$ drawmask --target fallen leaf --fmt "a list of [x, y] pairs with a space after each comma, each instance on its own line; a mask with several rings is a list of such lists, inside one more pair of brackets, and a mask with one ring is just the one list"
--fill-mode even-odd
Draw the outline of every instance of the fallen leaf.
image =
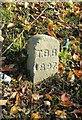
[[51, 36], [56, 36], [54, 32], [49, 30], [48, 28], [48, 34]]
[[50, 101], [46, 100], [45, 99], [44, 104], [45, 106], [50, 107], [51, 103]]
[[80, 56], [74, 53], [73, 56], [72, 56], [75, 61], [80, 61], [81, 57], [80, 59]]
[[30, 24], [25, 26], [24, 25], [24, 30], [28, 30], [28, 32], [31, 28], [31, 25]]
[[63, 2], [59, 2], [59, 8], [64, 8]]
[[80, 60], [80, 69], [82, 69], [82, 60]]
[[55, 6], [57, 2], [53, 1], [51, 1], [50, 4], [54, 6]]
[[69, 12], [69, 10], [63, 10], [64, 12], [63, 11], [64, 15], [64, 16], [68, 14]]
[[74, 5], [72, 8], [74, 11], [79, 11], [80, 9], [80, 8]]
[[63, 102], [71, 100], [70, 99], [70, 98], [68, 94], [67, 93], [63, 93], [61, 96], [61, 99]]
[[22, 21], [23, 19], [21, 15], [18, 15], [18, 20]]
[[7, 101], [8, 100], [0, 100], [0, 105], [6, 105]]
[[22, 93], [25, 94], [27, 90], [27, 86], [26, 86], [22, 88]]
[[58, 28], [58, 27], [55, 23], [53, 26], [53, 31], [57, 30]]
[[70, 25], [69, 27], [66, 23], [62, 22], [57, 22], [57, 24], [65, 28], [70, 29]]
[[66, 107], [70, 107], [74, 105], [74, 103], [69, 101], [65, 101], [67, 102], [63, 102], [59, 105]]
[[75, 109], [75, 110], [70, 113], [72, 113], [76, 114], [77, 113], [81, 113], [82, 115], [82, 108], [78, 108], [80, 109]]
[[20, 95], [18, 93], [16, 96], [16, 103], [19, 103], [20, 101]]
[[71, 70], [68, 74], [68, 78], [70, 79], [72, 77], [73, 73]]
[[25, 20], [24, 24], [23, 27], [24, 25], [24, 30], [28, 30], [28, 32], [31, 28], [31, 24], [26, 20]]
[[3, 42], [4, 38], [0, 35], [0, 42]]
[[17, 93], [18, 92], [13, 92], [11, 96], [10, 95], [10, 99], [15, 98], [15, 97]]
[[13, 69], [7, 66], [5, 67], [0, 68], [0, 69], [2, 72], [5, 71], [12, 71]]
[[7, 26], [7, 28], [12, 28], [16, 25], [13, 23], [9, 23]]
[[56, 110], [55, 113], [57, 115], [61, 118], [66, 118], [67, 114], [64, 112], [66, 111]]
[[73, 69], [74, 74], [79, 78], [82, 76], [82, 70]]
[[24, 2], [18, 2], [18, 4], [21, 8], [22, 7], [24, 6]]
[[25, 2], [24, 1], [25, 5], [24, 5], [26, 9], [29, 5], [29, 2]]
[[75, 75], [73, 73], [70, 79], [70, 82], [73, 83], [74, 83], [75, 77]]
[[47, 94], [45, 94], [45, 96], [48, 100], [52, 101], [52, 99], [51, 95]]
[[53, 21], [52, 20], [48, 18], [48, 25], [51, 26], [53, 25]]
[[76, 15], [80, 15], [81, 12], [79, 10], [73, 13]]
[[59, 63], [58, 66], [58, 70], [60, 77], [62, 75], [64, 71], [64, 67], [62, 63]]
[[22, 81], [21, 80], [23, 76], [21, 73], [17, 78], [18, 81]]
[[18, 105], [13, 105], [15, 106], [11, 107], [10, 112], [11, 114], [15, 114], [18, 113], [18, 112], [20, 108]]
[[40, 99], [40, 95], [36, 94], [32, 94], [32, 99], [35, 100], [39, 100]]
[[36, 112], [38, 113], [32, 113], [31, 115], [31, 119], [40, 119], [41, 117], [40, 113]]

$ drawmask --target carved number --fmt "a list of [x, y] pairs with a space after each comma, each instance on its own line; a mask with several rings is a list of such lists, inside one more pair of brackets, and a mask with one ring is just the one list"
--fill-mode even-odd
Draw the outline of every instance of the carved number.
[[35, 66], [36, 70], [48, 70], [52, 68], [53, 69], [58, 69], [56, 68], [57, 66], [57, 62], [53, 62], [48, 64], [47, 65], [43, 63], [39, 65], [40, 64], [36, 64]]

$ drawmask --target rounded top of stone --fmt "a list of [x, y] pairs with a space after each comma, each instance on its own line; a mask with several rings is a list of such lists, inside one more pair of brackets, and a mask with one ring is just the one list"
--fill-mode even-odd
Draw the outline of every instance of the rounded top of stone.
[[45, 41], [51, 40], [55, 40], [55, 42], [59, 43], [59, 41], [54, 37], [44, 34], [37, 34], [33, 36], [27, 41], [33, 43], [34, 44], [39, 43], [41, 40], [41, 42], [43, 41], [47, 42]]

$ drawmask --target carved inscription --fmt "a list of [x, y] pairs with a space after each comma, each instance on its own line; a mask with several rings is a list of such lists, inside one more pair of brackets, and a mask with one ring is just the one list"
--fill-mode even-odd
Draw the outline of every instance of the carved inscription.
[[48, 50], [50, 49], [45, 49], [43, 50], [36, 50], [36, 55], [38, 56], [35, 56], [40, 58], [43, 57], [52, 57], [57, 56], [57, 49]]
[[36, 63], [35, 67], [37, 71], [38, 70], [46, 70], [53, 69], [51, 70], [56, 69], [57, 69], [57, 62], [51, 62], [53, 63], [44, 64], [46, 63], [38, 64]]

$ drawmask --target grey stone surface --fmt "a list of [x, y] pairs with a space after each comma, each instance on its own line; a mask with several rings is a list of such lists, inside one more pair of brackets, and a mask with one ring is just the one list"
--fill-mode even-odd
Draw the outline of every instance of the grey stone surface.
[[53, 74], [55, 74], [58, 70], [58, 64], [59, 60], [58, 56], [59, 52], [59, 42], [56, 38], [43, 34], [38, 34], [34, 36], [28, 40], [27, 52], [28, 54], [27, 65], [27, 69], [29, 70], [31, 78], [32, 78], [34, 85], [40, 82], [49, 77]]

